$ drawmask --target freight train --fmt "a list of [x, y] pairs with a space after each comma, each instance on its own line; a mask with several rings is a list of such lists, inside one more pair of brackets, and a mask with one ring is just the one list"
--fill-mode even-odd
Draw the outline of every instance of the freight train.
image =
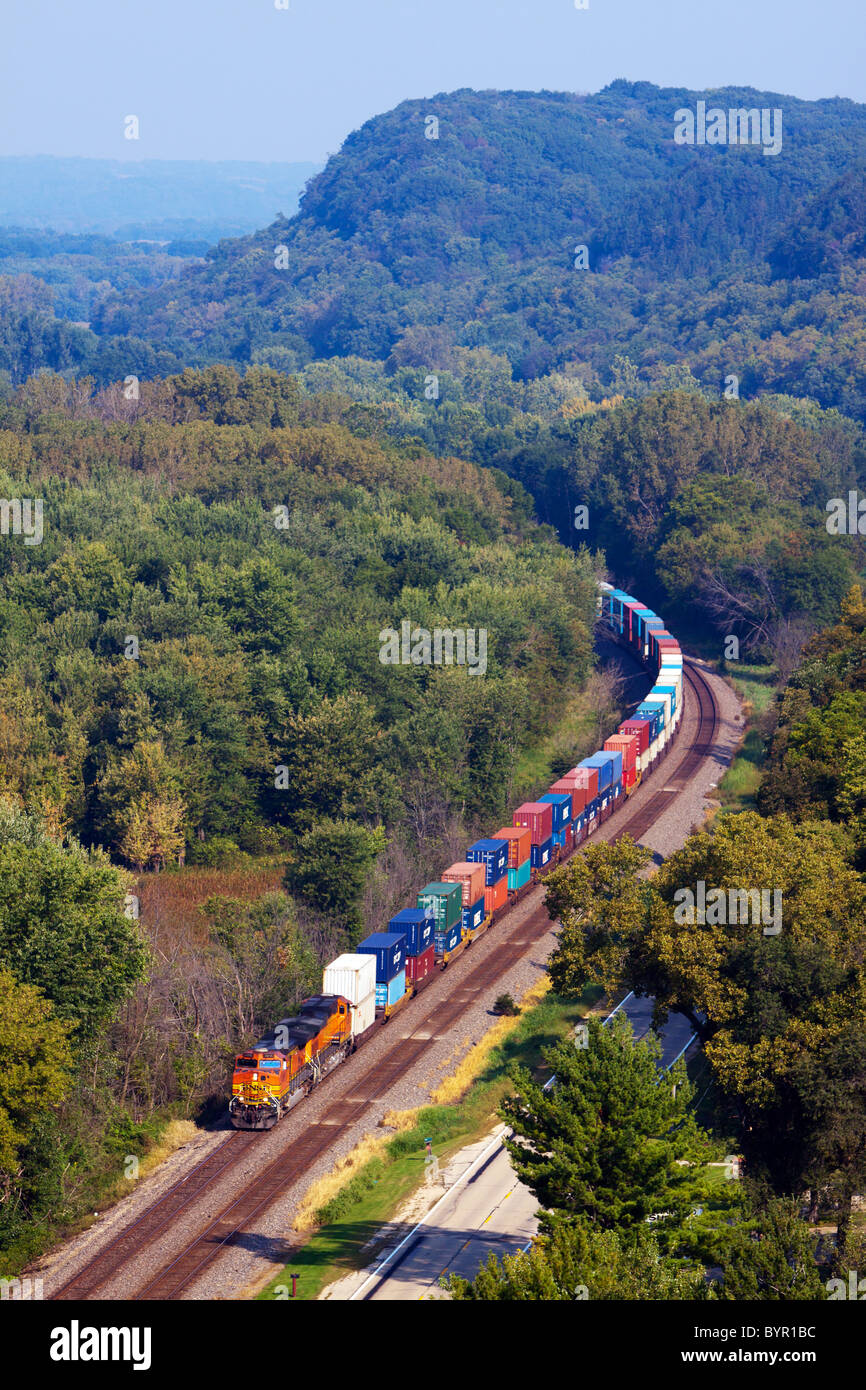
[[357, 1047], [379, 1022], [384, 1022], [483, 933], [546, 872], [579, 847], [637, 788], [667, 753], [681, 722], [683, 701], [683, 657], [678, 643], [659, 616], [625, 592], [601, 583], [598, 611], [613, 633], [656, 677], [652, 690], [600, 749], [554, 782], [549, 791], [515, 810], [512, 823], [468, 847], [464, 861], [453, 864], [418, 893], [415, 907], [402, 910], [389, 922], [387, 931], [376, 933], [325, 967], [322, 994], [303, 1001], [296, 1016], [283, 1019], [267, 1035], [235, 1059], [229, 1117], [236, 1129], [269, 1129]]

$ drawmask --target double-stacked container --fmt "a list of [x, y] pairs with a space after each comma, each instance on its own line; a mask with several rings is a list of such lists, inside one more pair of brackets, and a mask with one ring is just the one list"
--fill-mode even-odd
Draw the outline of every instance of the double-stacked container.
[[572, 782], [573, 806], [577, 806], [582, 798], [583, 803], [574, 820], [574, 839], [576, 844], [580, 843], [597, 827], [600, 804], [598, 793], [598, 770], [580, 765], [566, 773], [564, 779]]
[[494, 839], [507, 841], [509, 846], [508, 858], [507, 891], [513, 893], [529, 884], [531, 873], [531, 832], [527, 827], [502, 827], [495, 832]]
[[403, 931], [374, 933], [360, 943], [357, 949], [359, 954], [367, 954], [375, 957], [376, 971], [376, 982], [375, 987], [377, 1011], [389, 1014], [407, 993], [406, 972], [406, 937]]
[[580, 766], [595, 770], [598, 774], [597, 793], [599, 804], [598, 814], [603, 821], [610, 815], [615, 799], [621, 794], [622, 772], [622, 753], [610, 751], [600, 751], [581, 761]]
[[637, 628], [638, 638], [635, 645], [639, 655], [645, 660], [649, 660], [650, 650], [650, 632], [660, 630], [666, 630], [663, 619], [649, 610], [637, 613]]
[[637, 754], [636, 761], [639, 778], [648, 771], [650, 763], [650, 755], [649, 751], [653, 726], [650, 720], [633, 718], [622, 723], [619, 728], [619, 734], [633, 736], [637, 739]]
[[635, 734], [617, 733], [605, 740], [604, 751], [616, 751], [622, 754], [622, 783], [624, 791], [628, 793], [634, 788], [638, 779], [638, 740]]
[[462, 891], [460, 883], [438, 881], [427, 884], [417, 895], [416, 906], [420, 909], [431, 909], [434, 917], [434, 944], [436, 959], [446, 962], [462, 944]]
[[489, 918], [497, 910], [507, 904], [509, 841], [491, 838], [479, 840], [466, 851], [467, 861], [485, 865], [485, 916]]
[[399, 911], [389, 922], [389, 933], [405, 933], [406, 947], [406, 968], [407, 984], [415, 988], [435, 970], [434, 917], [430, 909], [409, 909]]
[[664, 751], [666, 743], [665, 726], [665, 716], [666, 706], [664, 701], [648, 698], [635, 710], [634, 719], [649, 719], [651, 726], [649, 753], [651, 766]]
[[442, 874], [443, 881], [459, 883], [461, 887], [461, 905], [462, 909], [461, 924], [464, 936], [469, 935], [481, 928], [485, 921], [487, 914], [485, 908], [485, 888], [486, 872], [484, 863], [467, 862], [456, 863]]
[[365, 1032], [374, 1025], [376, 1012], [376, 962], [369, 953], [344, 953], [324, 968], [322, 992], [325, 996], [338, 995], [347, 999], [351, 1005], [353, 1041], [356, 1045]]
[[549, 803], [539, 802], [528, 802], [520, 806], [513, 814], [513, 822], [516, 827], [524, 827], [530, 829], [531, 857], [531, 868], [537, 870], [543, 868], [549, 864], [553, 852], [552, 808]]
[[549, 803], [552, 807], [552, 829], [554, 844], [561, 849], [570, 848], [572, 820], [572, 798], [571, 793], [553, 789], [539, 798], [540, 803]]

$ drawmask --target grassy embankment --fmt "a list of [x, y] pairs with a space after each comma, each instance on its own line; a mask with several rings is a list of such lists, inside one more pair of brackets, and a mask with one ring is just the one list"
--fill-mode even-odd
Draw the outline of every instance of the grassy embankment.
[[742, 745], [719, 785], [718, 792], [723, 811], [735, 813], [755, 809], [755, 799], [761, 778], [764, 759], [764, 742], [757, 722], [773, 702], [777, 689], [777, 671], [773, 665], [740, 662], [728, 666], [725, 672], [743, 703], [745, 735]]

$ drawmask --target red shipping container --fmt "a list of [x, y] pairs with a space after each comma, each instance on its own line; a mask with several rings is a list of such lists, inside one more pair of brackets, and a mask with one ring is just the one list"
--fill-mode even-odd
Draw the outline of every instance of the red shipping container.
[[513, 822], [515, 826], [529, 827], [531, 834], [531, 845], [541, 845], [552, 836], [552, 816], [553, 808], [550, 803], [529, 802], [522, 805], [513, 813]]
[[497, 884], [492, 887], [486, 887], [484, 891], [485, 903], [485, 917], [489, 917], [495, 911], [507, 904], [507, 875], [502, 877]]
[[634, 640], [635, 635], [634, 614], [639, 611], [647, 611], [645, 604], [638, 602], [623, 604], [624, 612], [628, 614], [627, 623], [626, 634], [630, 640]]
[[639, 754], [642, 755], [647, 752], [649, 745], [650, 722], [646, 720], [628, 720], [620, 725], [619, 730], [620, 734], [634, 734], [638, 739]]
[[584, 808], [586, 804], [586, 787], [580, 784], [570, 775], [566, 775], [551, 786], [550, 791], [556, 793], [569, 793], [572, 798], [572, 814], [575, 818]]
[[587, 804], [598, 796], [598, 768], [579, 767], [569, 771], [565, 777], [575, 777], [575, 784], [585, 788]]
[[567, 852], [572, 848], [573, 842], [573, 824], [569, 823], [565, 830], [565, 843], [564, 847]]
[[461, 883], [462, 893], [462, 906], [467, 907], [477, 903], [485, 889], [486, 867], [484, 863], [474, 863], [466, 861], [454, 864], [442, 874], [440, 882]]
[[420, 956], [406, 956], [406, 975], [407, 983], [417, 984], [424, 980], [436, 967], [435, 947], [432, 943]]
[[622, 756], [623, 773], [634, 771], [638, 754], [638, 743], [637, 736], [632, 734], [622, 734], [618, 733], [608, 738], [604, 744], [604, 751], [620, 751]]
[[530, 858], [531, 848], [531, 832], [528, 828], [519, 826], [503, 827], [496, 831], [492, 838], [509, 841], [508, 868], [516, 868]]

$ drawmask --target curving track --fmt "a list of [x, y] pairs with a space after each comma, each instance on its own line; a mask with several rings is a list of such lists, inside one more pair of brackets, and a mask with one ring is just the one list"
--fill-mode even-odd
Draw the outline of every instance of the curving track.
[[[226, 1248], [241, 1241], [256, 1215], [264, 1211], [374, 1105], [403, 1072], [419, 1060], [434, 1038], [454, 1026], [464, 1012], [551, 929], [540, 891], [535, 890], [538, 905], [518, 922], [509, 923], [515, 903], [492, 928], [499, 939], [497, 950], [478, 959], [471, 950], [447, 968], [459, 978], [445, 1000], [426, 1002], [422, 991], [398, 1017], [412, 1010], [413, 1031], [385, 1058], [365, 1063], [363, 1048], [342, 1065], [352, 1067], [352, 1096], [336, 1101], [271, 1163], [257, 1172], [255, 1184], [224, 1206], [193, 1239], [134, 1295], [139, 1300], [169, 1300], [179, 1297]], [[224, 1142], [103, 1248], [51, 1297], [57, 1300], [90, 1299], [153, 1242], [222, 1175], [239, 1163], [260, 1137], [255, 1132], [233, 1131]], [[689, 690], [679, 734], [665, 760], [666, 767], [682, 749], [690, 704], [694, 702], [698, 722], [683, 755], [669, 771], [664, 785], [636, 805], [623, 807], [609, 820], [614, 840], [627, 833], [637, 840], [667, 810], [713, 747], [720, 716], [713, 691], [698, 667], [686, 659], [683, 672]]]

